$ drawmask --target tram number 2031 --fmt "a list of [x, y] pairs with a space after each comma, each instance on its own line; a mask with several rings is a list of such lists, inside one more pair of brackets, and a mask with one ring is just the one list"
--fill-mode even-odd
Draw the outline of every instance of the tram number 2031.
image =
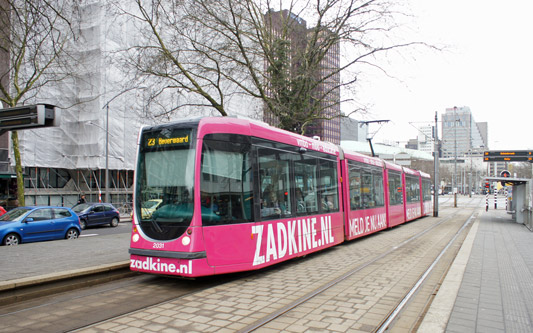
[[153, 243], [153, 248], [156, 249], [163, 249], [164, 247], [164, 243]]

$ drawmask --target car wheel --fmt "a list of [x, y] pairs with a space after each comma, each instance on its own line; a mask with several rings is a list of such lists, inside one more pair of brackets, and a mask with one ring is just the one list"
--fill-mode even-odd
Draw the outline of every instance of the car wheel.
[[20, 238], [17, 234], [13, 233], [9, 233], [11, 234], [6, 235], [2, 242], [2, 245], [12, 246], [13, 245], [18, 245], [20, 242]]
[[81, 230], [85, 230], [87, 226], [87, 222], [85, 220], [81, 220], [80, 218], [80, 226]]
[[117, 219], [116, 217], [112, 219], [110, 223], [110, 226], [113, 227], [117, 227], [119, 223], [118, 217]]
[[79, 231], [77, 229], [73, 228], [72, 228], [68, 230], [65, 236], [66, 239], [77, 239], [79, 235]]

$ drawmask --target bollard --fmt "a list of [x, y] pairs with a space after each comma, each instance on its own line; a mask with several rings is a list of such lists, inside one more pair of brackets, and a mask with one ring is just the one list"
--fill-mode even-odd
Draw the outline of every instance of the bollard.
[[489, 194], [487, 191], [486, 198], [486, 211], [488, 211], [489, 203]]
[[495, 189], [494, 194], [494, 209], [497, 209], [497, 192]]
[[504, 194], [505, 198], [505, 208], [507, 212], [508, 210], [508, 192], [506, 187]]

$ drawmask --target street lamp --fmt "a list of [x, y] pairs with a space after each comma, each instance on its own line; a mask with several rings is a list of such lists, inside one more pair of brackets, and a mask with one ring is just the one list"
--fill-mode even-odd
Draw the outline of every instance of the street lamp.
[[105, 144], [105, 202], [110, 203], [109, 184], [109, 102], [107, 103], [106, 112], [106, 127], [105, 131], [106, 135]]
[[438, 130], [438, 114], [436, 110], [435, 114], [434, 145], [434, 181], [433, 214], [434, 217], [438, 217], [438, 200], [439, 192], [438, 194], [439, 186], [439, 153]]
[[453, 119], [454, 125], [454, 173], [452, 183], [452, 189], [454, 197], [454, 206], [456, 209], [457, 205], [457, 188], [456, 190], [457, 184], [457, 121], [456, 116], [457, 108], [455, 105], [453, 109], [454, 111], [454, 121]]
[[108, 125], [109, 121], [109, 107], [107, 104], [106, 117], [106, 127], [104, 128], [97, 124], [90, 121], [87, 123], [89, 124], [97, 127], [105, 131], [106, 135], [105, 144], [105, 190], [104, 188], [105, 194], [105, 202], [110, 202], [109, 199], [109, 160], [109, 129]]
[[[105, 144], [105, 197], [105, 202], [110, 202], [109, 183], [109, 104], [114, 100], [123, 94], [130, 91], [139, 89], [143, 90], [148, 87], [142, 86], [138, 86], [136, 87], [132, 87], [121, 92], [117, 94], [105, 103], [102, 109], [106, 108], [106, 122], [105, 131], [106, 135]], [[144, 109], [144, 102], [143, 107]]]

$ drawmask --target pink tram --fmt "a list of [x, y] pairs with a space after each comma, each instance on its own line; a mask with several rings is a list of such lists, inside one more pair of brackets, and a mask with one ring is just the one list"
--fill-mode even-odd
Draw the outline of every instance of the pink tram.
[[131, 270], [147, 273], [194, 277], [259, 269], [282, 261], [301, 256], [416, 219], [429, 213], [431, 208], [430, 175], [385, 162], [377, 158], [344, 151], [338, 146], [291, 133], [257, 122], [226, 117], [214, 117], [168, 124], [145, 128], [140, 132], [134, 195], [134, 218], [130, 248]]

